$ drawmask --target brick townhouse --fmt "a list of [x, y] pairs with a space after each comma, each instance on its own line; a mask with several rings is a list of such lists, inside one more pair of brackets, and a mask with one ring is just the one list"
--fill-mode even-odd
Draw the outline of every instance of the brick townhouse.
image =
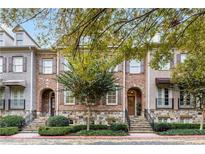
[[[86, 119], [86, 108], [78, 102], [75, 98], [71, 97], [71, 92], [61, 90], [63, 87], [55, 80], [56, 76], [67, 69], [65, 65], [66, 61], [59, 52], [40, 48], [36, 42], [31, 37], [24, 28], [18, 25], [13, 30], [13, 37], [2, 28], [0, 28], [0, 116], [11, 114], [23, 115], [28, 123], [37, 117], [44, 117], [56, 115], [64, 115], [69, 117], [72, 123], [85, 123]], [[201, 113], [194, 108], [191, 97], [184, 97], [185, 95], [175, 86], [170, 83], [170, 70], [179, 63], [183, 62], [186, 57], [185, 53], [180, 53], [176, 50], [174, 50], [175, 55], [173, 61], [164, 66], [161, 70], [155, 70], [150, 67], [149, 63], [152, 57], [151, 50], [147, 55], [145, 59], [141, 61], [132, 60], [123, 62], [116, 66], [113, 73], [118, 79], [119, 85], [123, 87], [121, 90], [107, 94], [106, 98], [101, 100], [98, 104], [92, 107], [92, 122], [96, 124], [106, 124], [110, 121], [125, 122], [132, 120], [135, 122], [137, 117], [141, 121], [145, 120], [144, 115], [148, 116], [156, 122], [160, 121], [175, 122], [199, 122], [200, 120]]]

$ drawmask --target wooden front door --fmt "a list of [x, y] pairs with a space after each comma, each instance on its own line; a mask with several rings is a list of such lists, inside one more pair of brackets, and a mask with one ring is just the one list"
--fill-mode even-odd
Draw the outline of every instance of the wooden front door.
[[135, 115], [135, 96], [128, 96], [128, 114], [131, 115]]

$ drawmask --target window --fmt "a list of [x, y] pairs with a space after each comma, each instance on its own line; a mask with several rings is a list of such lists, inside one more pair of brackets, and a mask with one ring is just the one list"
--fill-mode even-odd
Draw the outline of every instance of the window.
[[187, 55], [188, 54], [184, 53], [179, 55], [182, 57], [180, 59], [182, 64], [186, 59], [187, 57]]
[[23, 72], [23, 57], [13, 57], [13, 72]]
[[4, 109], [4, 89], [2, 88], [0, 88], [0, 109]]
[[117, 105], [118, 104], [117, 99], [117, 91], [112, 91], [114, 92], [109, 92], [106, 97], [106, 104], [109, 105]]
[[0, 33], [0, 46], [3, 46], [3, 35], [4, 34]]
[[179, 106], [181, 108], [189, 107], [193, 107], [193, 96], [189, 95], [191, 94], [186, 94], [184, 91], [180, 90]]
[[64, 67], [64, 71], [68, 71], [69, 70], [68, 66], [68, 62], [65, 58], [63, 63]]
[[165, 65], [161, 66], [160, 65], [160, 70], [170, 70], [170, 63], [166, 63]]
[[157, 103], [157, 107], [161, 108], [159, 107], [166, 108], [171, 108], [172, 106], [172, 104], [169, 95], [170, 97], [170, 90], [167, 88], [158, 88], [158, 94]]
[[129, 64], [130, 64], [130, 73], [140, 73], [141, 71], [141, 62], [140, 61], [132, 60], [131, 60]]
[[70, 91], [64, 91], [64, 104], [69, 105], [74, 105], [75, 103], [75, 99], [72, 95], [72, 92]]
[[43, 59], [43, 74], [52, 74], [53, 72], [53, 59]]
[[18, 46], [22, 46], [23, 44], [23, 33], [17, 33], [16, 36], [16, 45]]
[[24, 87], [18, 86], [13, 86], [15, 87], [11, 87], [11, 93], [10, 106], [9, 104], [10, 108], [11, 109], [24, 109], [25, 106], [24, 101]]
[[0, 57], [0, 73], [4, 72], [3, 71], [3, 57]]

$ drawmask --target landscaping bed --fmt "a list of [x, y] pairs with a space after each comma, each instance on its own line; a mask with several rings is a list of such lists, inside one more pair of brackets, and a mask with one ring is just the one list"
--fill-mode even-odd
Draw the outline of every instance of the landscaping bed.
[[165, 131], [161, 132], [158, 132], [159, 135], [205, 135], [205, 130], [193, 129], [173, 129]]
[[10, 136], [18, 133], [19, 132], [19, 128], [17, 127], [7, 127], [3, 128], [0, 128], [0, 136]]

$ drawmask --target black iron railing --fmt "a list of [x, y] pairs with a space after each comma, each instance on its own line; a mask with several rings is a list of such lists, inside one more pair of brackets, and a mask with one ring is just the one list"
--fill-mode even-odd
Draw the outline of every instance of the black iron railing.
[[[184, 100], [178, 99], [178, 108], [181, 109], [194, 109], [195, 108], [195, 104], [197, 103], [189, 101], [188, 103]], [[187, 101], [188, 101], [188, 100], [187, 99]]]
[[156, 109], [173, 109], [174, 107], [174, 98], [156, 98]]
[[25, 110], [25, 99], [9, 99], [8, 103], [9, 102], [8, 106], [9, 104], [9, 109], [16, 110]]
[[5, 108], [5, 99], [0, 99], [0, 110], [4, 110]]
[[129, 110], [125, 109], [125, 116], [126, 120], [129, 130], [130, 130], [131, 123], [130, 120], [128, 113], [128, 111]]
[[153, 129], [154, 129], [154, 118], [152, 118], [152, 117], [148, 111], [149, 110], [145, 109], [144, 114], [145, 117], [150, 124]]

